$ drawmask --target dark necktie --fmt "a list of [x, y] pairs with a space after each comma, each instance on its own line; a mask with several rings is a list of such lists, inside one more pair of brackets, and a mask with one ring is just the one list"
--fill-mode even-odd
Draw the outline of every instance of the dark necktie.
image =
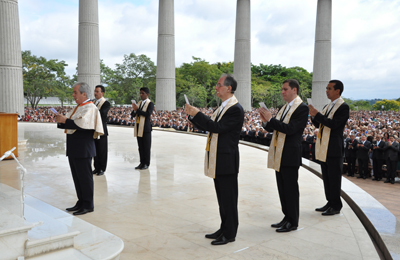
[[325, 114], [327, 117], [333, 108], [334, 106], [334, 105], [333, 103], [332, 105], [327, 111]]
[[285, 109], [285, 111], [283, 115], [280, 120], [281, 121], [283, 121], [291, 107], [290, 105], [287, 105], [287, 109]]

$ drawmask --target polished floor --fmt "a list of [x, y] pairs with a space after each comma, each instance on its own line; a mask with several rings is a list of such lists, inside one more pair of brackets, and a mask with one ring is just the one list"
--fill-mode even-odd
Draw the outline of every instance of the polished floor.
[[[210, 246], [211, 240], [204, 238], [204, 234], [217, 230], [219, 226], [218, 208], [212, 179], [203, 176], [203, 165], [205, 138], [201, 136], [174, 133], [165, 131], [153, 131], [152, 160], [149, 170], [133, 170], [139, 161], [136, 141], [133, 136], [133, 128], [109, 127], [109, 161], [105, 176], [95, 176], [95, 209], [93, 213], [78, 217], [123, 239], [125, 247], [121, 255], [122, 260], [139, 259], [338, 259], [379, 259], [371, 240], [357, 217], [345, 202], [341, 214], [327, 217], [315, 212], [314, 208], [325, 204], [322, 181], [313, 174], [304, 169], [300, 171], [299, 183], [300, 189], [300, 221], [298, 230], [290, 233], [277, 233], [269, 225], [282, 219], [274, 172], [266, 168], [267, 152], [244, 145], [240, 145], [241, 159], [239, 179], [239, 228], [236, 242], [221, 246]], [[74, 205], [76, 198], [67, 158], [65, 156], [65, 135], [62, 130], [57, 129], [55, 124], [19, 123], [19, 132], [20, 138], [28, 139], [26, 151], [21, 151], [19, 158], [28, 171], [25, 177], [25, 193], [60, 209]], [[16, 164], [12, 161], [0, 162], [0, 181], [12, 187], [18, 186], [15, 171]]]

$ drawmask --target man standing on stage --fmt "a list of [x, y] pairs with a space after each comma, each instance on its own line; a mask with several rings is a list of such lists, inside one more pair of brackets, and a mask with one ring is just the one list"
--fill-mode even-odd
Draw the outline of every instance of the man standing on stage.
[[244, 118], [244, 110], [234, 95], [237, 87], [237, 82], [231, 74], [222, 74], [215, 88], [217, 96], [221, 99], [222, 103], [220, 107], [215, 110], [211, 118], [205, 115], [196, 108], [187, 104], [185, 106], [186, 113], [190, 116], [190, 120], [195, 126], [201, 130], [208, 131], [205, 160], [205, 175], [214, 179], [214, 183], [218, 202], [221, 221], [220, 228], [214, 233], [205, 235], [206, 238], [215, 239], [210, 243], [213, 245], [223, 245], [235, 241], [238, 227], [238, 211], [237, 207], [238, 201], [238, 184], [239, 162], [239, 150], [238, 145], [243, 124]]
[[77, 105], [74, 110], [67, 113], [66, 116], [60, 115], [56, 116], [57, 127], [64, 129], [67, 136], [66, 154], [68, 158], [78, 200], [74, 207], [65, 209], [68, 211], [75, 211], [73, 215], [82, 215], [94, 210], [93, 196], [94, 190], [93, 176], [91, 166], [92, 157], [96, 157], [96, 153], [94, 140], [103, 134], [103, 128], [100, 113], [96, 106], [90, 101], [89, 94], [91, 92], [88, 84], [83, 82], [79, 82], [74, 85], [73, 92], [73, 97]]
[[134, 136], [137, 137], [138, 148], [140, 157], [140, 163], [135, 169], [143, 170], [148, 168], [150, 164], [151, 154], [151, 133], [152, 129], [151, 122], [150, 118], [152, 114], [154, 109], [154, 105], [148, 97], [149, 95], [149, 88], [145, 87], [140, 88], [140, 93], [141, 101], [137, 104], [133, 103], [132, 106], [133, 110], [131, 114], [132, 120], [135, 116], [136, 118], [134, 129]]
[[316, 144], [316, 159], [320, 161], [325, 193], [327, 204], [322, 207], [314, 209], [320, 212], [325, 216], [339, 214], [342, 207], [341, 196], [341, 183], [343, 164], [344, 142], [343, 131], [349, 117], [349, 107], [341, 97], [344, 87], [342, 82], [338, 80], [331, 80], [327, 86], [326, 89], [327, 98], [331, 100], [330, 104], [325, 106], [321, 113], [311, 105], [309, 105], [309, 113], [313, 118], [312, 120], [314, 125], [319, 128]]
[[95, 104], [97, 107], [99, 109], [102, 121], [104, 135], [100, 136], [100, 138], [95, 140], [96, 151], [96, 155], [94, 158], [94, 164], [95, 170], [94, 168], [93, 174], [97, 174], [99, 177], [105, 173], [107, 165], [108, 145], [108, 139], [107, 118], [108, 112], [110, 108], [110, 104], [104, 97], [105, 87], [101, 85], [96, 85], [94, 94], [96, 99]]
[[308, 108], [298, 95], [299, 91], [299, 84], [297, 80], [293, 79], [288, 79], [283, 82], [282, 89], [282, 97], [287, 102], [279, 111], [275, 118], [273, 118], [271, 112], [263, 107], [259, 109], [260, 116], [263, 122], [263, 126], [268, 132], [273, 131], [273, 135], [268, 153], [268, 168], [275, 169], [279, 196], [284, 217], [282, 221], [270, 226], [275, 227], [277, 232], [289, 232], [297, 229], [299, 220], [299, 198], [298, 175], [298, 170], [302, 163], [302, 134], [308, 120]]

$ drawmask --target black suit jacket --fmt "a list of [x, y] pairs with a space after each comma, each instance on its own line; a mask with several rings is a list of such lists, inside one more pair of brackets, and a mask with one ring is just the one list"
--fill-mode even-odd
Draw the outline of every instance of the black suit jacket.
[[107, 101], [105, 101], [101, 107], [99, 111], [101, 116], [103, 127], [105, 137], [106, 136], [108, 135], [107, 122], [108, 121], [107, 118], [108, 112], [110, 108], [110, 103]]
[[[288, 167], [294, 167], [302, 165], [301, 161], [302, 151], [302, 135], [308, 119], [308, 107], [304, 102], [297, 107], [297, 108], [293, 113], [288, 124], [284, 123], [281, 121], [273, 118], [263, 126], [269, 132], [276, 130], [282, 133], [285, 133], [286, 135], [281, 161], [281, 166]], [[274, 140], [271, 140], [271, 147], [274, 143]]]
[[[369, 151], [371, 147], [371, 143], [370, 142], [366, 140], [363, 145], [364, 146], [358, 146], [357, 149], [357, 157], [358, 159], [367, 160], [369, 159]], [[362, 144], [362, 140], [358, 141], [358, 144]]]
[[77, 129], [73, 134], [67, 134], [67, 138], [66, 155], [71, 158], [84, 158], [95, 157], [96, 155], [95, 143], [93, 138], [94, 130], [89, 130], [83, 129], [77, 126], [74, 122], [75, 121], [68, 118], [64, 124], [58, 123], [57, 126], [58, 128], [67, 129]]
[[347, 157], [352, 158], [356, 158], [357, 146], [356, 148], [357, 144], [357, 140], [355, 139], [352, 141], [350, 137], [346, 142]]
[[[138, 115], [145, 116], [144, 133], [148, 133], [152, 131], [151, 119], [150, 118], [153, 112], [154, 108], [154, 103], [152, 102], [151, 101], [147, 108], [147, 111], [142, 111], [140, 108], [140, 106], [135, 112], [134, 109], [131, 113], [131, 115], [132, 119], [136, 117], [136, 115]], [[135, 123], [135, 127], [138, 127], [137, 123], [136, 125]]]
[[[327, 116], [323, 115], [319, 112], [316, 115], [312, 120], [314, 125], [319, 128], [321, 124], [331, 129], [329, 142], [328, 146], [327, 157], [343, 157], [344, 149], [344, 139], [343, 134], [345, 126], [349, 117], [349, 106], [344, 102], [336, 111], [331, 120]], [[321, 133], [323, 133], [323, 128]]]
[[211, 120], [212, 119], [199, 111], [190, 121], [199, 129], [213, 133], [219, 133], [218, 137], [216, 171], [216, 175], [237, 174], [239, 171], [239, 150], [238, 145], [243, 124], [244, 118], [244, 111], [241, 105], [238, 103], [229, 108], [218, 122]]
[[394, 141], [390, 147], [388, 142], [386, 142], [384, 147], [385, 155], [385, 159], [388, 160], [392, 161], [396, 161], [398, 160], [399, 144], [400, 143], [395, 142]]
[[[378, 146], [376, 140], [371, 148], [373, 153], [372, 156], [373, 159], [383, 160], [384, 158], [384, 150], [383, 150], [385, 146], [385, 143], [382, 139], [379, 144]], [[372, 148], [377, 147], [374, 149]]]

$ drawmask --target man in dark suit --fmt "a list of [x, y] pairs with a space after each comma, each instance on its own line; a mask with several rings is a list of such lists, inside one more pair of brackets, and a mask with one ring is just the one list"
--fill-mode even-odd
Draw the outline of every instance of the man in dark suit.
[[132, 104], [133, 112], [132, 110], [131, 116], [132, 118], [136, 117], [136, 122], [134, 128], [134, 134], [137, 138], [138, 148], [140, 156], [140, 163], [135, 169], [143, 170], [148, 168], [150, 164], [151, 154], [151, 130], [152, 132], [151, 120], [150, 118], [152, 114], [154, 109], [154, 105], [148, 97], [149, 95], [149, 88], [145, 87], [140, 88], [140, 93], [141, 101], [137, 104]]
[[308, 134], [310, 133], [308, 129], [304, 130], [306, 131], [304, 135], [303, 133], [302, 148], [302, 157], [309, 160], [310, 158], [311, 145], [313, 142], [313, 137], [310, 135]]
[[382, 180], [382, 167], [384, 159], [384, 152], [383, 150], [385, 146], [385, 142], [382, 139], [380, 134], [376, 134], [376, 141], [373, 142], [372, 150], [373, 154], [372, 153], [373, 164], [373, 168], [374, 176], [373, 180], [378, 181]]
[[76, 108], [65, 116], [61, 115], [56, 116], [57, 127], [64, 129], [67, 136], [66, 154], [68, 158], [78, 200], [74, 207], [65, 209], [68, 211], [75, 211], [73, 215], [81, 215], [94, 211], [93, 196], [94, 189], [93, 176], [91, 166], [92, 157], [96, 157], [96, 152], [94, 139], [103, 134], [103, 128], [100, 114], [98, 109], [88, 98], [90, 90], [89, 85], [82, 82], [74, 84], [73, 93], [73, 97], [77, 104]]
[[318, 128], [314, 130], [313, 134], [312, 139], [310, 137], [311, 145], [310, 150], [311, 154], [311, 158], [313, 162], [320, 163], [316, 160], [315, 155], [315, 149], [316, 141], [319, 129]]
[[343, 165], [344, 143], [343, 134], [345, 126], [349, 117], [349, 107], [341, 97], [344, 87], [342, 82], [338, 80], [331, 80], [326, 87], [327, 98], [331, 100], [331, 103], [325, 107], [321, 113], [311, 105], [309, 105], [310, 113], [314, 125], [319, 128], [316, 144], [316, 159], [320, 161], [326, 200], [328, 201], [326, 205], [314, 210], [321, 212], [325, 216], [332, 215], [340, 213], [342, 206], [340, 194], [341, 192], [341, 182]]
[[110, 108], [110, 104], [104, 97], [105, 87], [101, 85], [96, 85], [94, 95], [96, 100], [95, 103], [100, 112], [101, 117], [103, 126], [103, 130], [104, 134], [99, 139], [95, 139], [96, 152], [96, 156], [94, 158], [94, 168], [93, 174], [97, 174], [99, 176], [104, 175], [107, 166], [108, 150], [108, 139], [107, 118], [108, 112]]
[[357, 154], [358, 164], [359, 176], [356, 178], [361, 178], [366, 179], [368, 175], [368, 169], [369, 155], [369, 151], [371, 147], [371, 143], [367, 140], [366, 141], [367, 137], [365, 135], [361, 135], [361, 139], [357, 144]]
[[222, 100], [222, 104], [213, 114], [211, 118], [203, 114], [196, 108], [186, 103], [185, 110], [190, 117], [191, 122], [200, 129], [208, 132], [205, 162], [205, 174], [210, 177], [214, 178], [214, 183], [218, 201], [221, 220], [220, 228], [215, 232], [211, 234], [207, 234], [206, 238], [215, 239], [210, 243], [213, 245], [221, 245], [235, 241], [238, 227], [238, 211], [237, 207], [238, 201], [238, 183], [239, 161], [239, 150], [238, 145], [241, 131], [244, 119], [244, 112], [242, 107], [238, 102], [234, 94], [237, 87], [237, 83], [233, 76], [229, 74], [223, 74], [220, 78], [215, 88], [217, 96]]
[[275, 168], [279, 196], [284, 217], [282, 221], [270, 226], [275, 227], [277, 232], [289, 232], [297, 229], [299, 220], [299, 198], [298, 175], [298, 170], [302, 163], [302, 135], [308, 119], [308, 106], [298, 97], [299, 87], [299, 83], [295, 79], [284, 80], [282, 87], [282, 97], [287, 102], [279, 111], [276, 117], [272, 118], [271, 112], [263, 107], [259, 109], [260, 116], [263, 122], [263, 127], [268, 131], [273, 131], [273, 135], [268, 154], [268, 168]]
[[389, 183], [394, 184], [396, 175], [399, 147], [399, 143], [395, 141], [394, 137], [395, 136], [391, 135], [389, 137], [389, 141], [386, 143], [384, 148], [387, 167], [387, 179], [383, 182], [385, 183]]
[[347, 155], [346, 159], [348, 164], [348, 176], [353, 177], [354, 177], [355, 171], [356, 161], [357, 141], [355, 138], [355, 133], [353, 132], [350, 133], [350, 137], [347, 141], [346, 139], [346, 145]]

